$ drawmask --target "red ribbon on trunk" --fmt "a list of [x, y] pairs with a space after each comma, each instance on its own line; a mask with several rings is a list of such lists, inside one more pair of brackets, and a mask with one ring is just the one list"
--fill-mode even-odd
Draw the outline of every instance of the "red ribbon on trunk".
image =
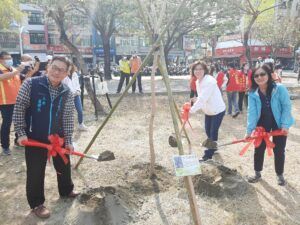
[[272, 150], [275, 146], [275, 145], [270, 139], [271, 136], [286, 136], [287, 134], [286, 132], [280, 129], [269, 132], [266, 132], [264, 127], [257, 127], [252, 133], [250, 137], [246, 139], [244, 139], [244, 142], [250, 142], [241, 150], [240, 154], [241, 156], [245, 154], [245, 153], [249, 148], [252, 143], [254, 144], [255, 148], [259, 147], [261, 145], [262, 141], [265, 141], [267, 150], [268, 156], [272, 156]]

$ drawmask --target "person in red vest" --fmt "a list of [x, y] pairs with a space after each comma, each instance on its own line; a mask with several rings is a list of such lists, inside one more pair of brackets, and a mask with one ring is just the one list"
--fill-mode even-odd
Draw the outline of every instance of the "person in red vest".
[[[229, 69], [227, 73], [228, 79], [227, 88], [226, 88], [228, 103], [228, 115], [232, 115], [232, 117], [235, 118], [239, 115], [240, 111], [239, 110], [237, 98], [237, 95], [240, 89], [240, 86], [238, 80], [239, 76], [239, 72], [235, 67], [233, 63], [229, 64]], [[232, 114], [232, 105], [234, 109], [234, 113]]]
[[11, 153], [9, 146], [10, 144], [9, 136], [10, 134], [10, 129], [12, 121], [13, 112], [16, 101], [17, 95], [19, 91], [21, 84], [20, 75], [21, 71], [23, 71], [25, 67], [21, 65], [15, 69], [13, 67], [13, 61], [11, 56], [8, 52], [2, 51], [0, 54], [0, 109], [2, 118], [1, 133], [1, 145], [3, 150], [2, 155], [10, 155]]
[[224, 70], [220, 69], [219, 70], [219, 66], [215, 67], [217, 68], [217, 73], [215, 77], [216, 81], [217, 79], [217, 84], [221, 92], [222, 95], [223, 93], [223, 92], [226, 88], [226, 87], [228, 80], [227, 76], [225, 76], [225, 74]]

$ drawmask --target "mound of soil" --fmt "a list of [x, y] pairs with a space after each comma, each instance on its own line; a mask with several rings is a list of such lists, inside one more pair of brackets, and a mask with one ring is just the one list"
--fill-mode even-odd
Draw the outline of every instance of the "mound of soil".
[[148, 163], [139, 163], [141, 164], [136, 164], [131, 167], [125, 174], [124, 180], [126, 180], [129, 189], [135, 193], [145, 195], [149, 195], [160, 192], [164, 192], [168, 190], [171, 185], [174, 178], [172, 174], [168, 172], [165, 168], [159, 165], [155, 165], [155, 176], [151, 176], [149, 170], [150, 172], [150, 164]]
[[132, 200], [129, 195], [125, 197], [123, 192], [114, 187], [101, 187], [88, 190], [84, 192], [78, 197], [78, 201], [74, 202], [71, 208], [68, 213], [68, 217], [71, 219], [67, 219], [68, 222], [72, 222], [72, 224], [87, 224], [110, 225], [124, 225], [131, 221], [135, 210], [134, 210], [132, 205], [128, 201]]
[[245, 195], [250, 186], [248, 182], [235, 170], [227, 167], [214, 161], [210, 160], [205, 162], [201, 167], [202, 174], [195, 176], [193, 180], [195, 187], [195, 191], [201, 194], [212, 197], [235, 197]]

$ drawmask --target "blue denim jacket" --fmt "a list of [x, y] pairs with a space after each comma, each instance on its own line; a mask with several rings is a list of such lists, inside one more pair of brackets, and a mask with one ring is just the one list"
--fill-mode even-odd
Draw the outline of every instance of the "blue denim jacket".
[[[278, 128], [288, 128], [293, 125], [295, 121], [291, 114], [291, 104], [290, 97], [288, 91], [286, 87], [280, 84], [274, 84], [274, 87], [272, 91], [271, 98], [271, 107], [275, 120], [277, 124]], [[256, 127], [261, 115], [261, 101], [258, 93], [258, 89], [255, 91], [250, 91], [248, 97], [248, 101], [247, 124], [247, 134], [251, 134]]]

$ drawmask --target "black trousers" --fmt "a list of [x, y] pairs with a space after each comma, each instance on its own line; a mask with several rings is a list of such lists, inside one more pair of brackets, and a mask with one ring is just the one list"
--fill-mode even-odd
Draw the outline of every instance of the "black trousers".
[[[44, 190], [44, 186], [45, 172], [47, 160], [47, 150], [42, 148], [30, 147], [25, 147], [25, 155], [27, 170], [27, 174], [26, 191], [27, 199], [29, 204], [32, 209], [44, 203], [45, 199]], [[55, 156], [57, 157], [53, 157], [53, 163], [56, 170], [57, 174], [58, 189], [60, 196], [66, 196], [72, 192], [74, 187], [71, 177], [71, 172], [69, 155], [67, 157], [69, 161], [68, 164], [64, 164], [64, 163], [60, 156]]]
[[0, 105], [0, 109], [2, 118], [1, 133], [1, 146], [4, 148], [9, 148], [10, 142], [10, 137], [9, 139], [10, 133], [10, 128], [11, 128], [13, 112], [14, 108], [14, 104], [9, 104], [11, 105]]
[[[142, 76], [140, 72], [137, 77], [138, 83], [139, 92], [142, 92], [142, 84], [141, 80]], [[136, 80], [135, 80], [132, 85], [132, 92], [135, 92], [136, 88]], [[135, 73], [131, 73], [131, 78], [134, 74]]]
[[121, 71], [121, 74], [117, 90], [118, 94], [121, 90], [125, 79], [126, 79], [126, 86], [128, 85], [129, 81], [129, 74], [125, 73]]
[[239, 111], [242, 112], [243, 110], [243, 104], [245, 96], [245, 92], [239, 92], [239, 96], [238, 101]]
[[[273, 137], [273, 142], [275, 146], [273, 150], [274, 154], [274, 157], [275, 171], [277, 175], [282, 175], [284, 171], [285, 155], [285, 149], [287, 138], [287, 136], [275, 136], [277, 137]], [[257, 148], [255, 148], [254, 159], [254, 170], [257, 171], [262, 171], [263, 167], [264, 158], [266, 146], [265, 141], [264, 140], [261, 145]]]

